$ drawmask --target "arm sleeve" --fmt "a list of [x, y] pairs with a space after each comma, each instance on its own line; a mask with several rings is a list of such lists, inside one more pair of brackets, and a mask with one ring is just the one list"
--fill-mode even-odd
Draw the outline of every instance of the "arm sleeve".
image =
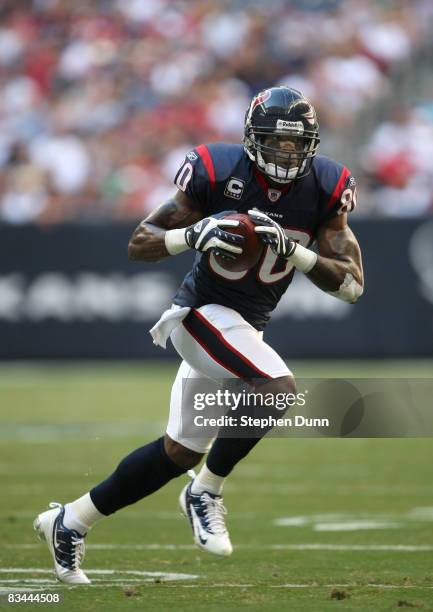
[[209, 174], [209, 164], [208, 159], [203, 159], [203, 153], [200, 154], [201, 150], [205, 149], [205, 145], [199, 145], [201, 146], [189, 152], [177, 173], [174, 180], [176, 187], [182, 191], [197, 204], [198, 208], [207, 214], [211, 207], [212, 199], [212, 183]]

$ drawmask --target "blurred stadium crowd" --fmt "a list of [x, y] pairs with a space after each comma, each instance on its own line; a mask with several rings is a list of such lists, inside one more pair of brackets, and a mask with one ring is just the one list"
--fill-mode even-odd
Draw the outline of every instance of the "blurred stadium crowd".
[[[418, 100], [400, 100], [398, 86], [432, 47], [433, 3], [429, 0], [308, 0], [232, 1], [199, 0], [3, 0], [0, 11], [0, 219], [11, 223], [140, 218], [174, 192], [173, 177], [187, 150], [204, 141], [241, 141], [244, 115], [251, 94], [270, 85], [284, 83], [302, 90], [317, 107], [322, 133], [322, 151], [350, 163], [362, 186], [360, 214], [417, 215], [433, 211], [433, 90], [428, 88]], [[341, 154], [351, 152], [348, 161]]]

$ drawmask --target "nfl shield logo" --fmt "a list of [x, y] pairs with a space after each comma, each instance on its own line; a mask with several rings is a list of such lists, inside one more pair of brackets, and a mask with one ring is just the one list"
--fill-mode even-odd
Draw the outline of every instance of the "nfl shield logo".
[[276, 189], [273, 189], [269, 188], [268, 191], [268, 196], [269, 200], [273, 203], [277, 201], [280, 197], [281, 195], [281, 191]]

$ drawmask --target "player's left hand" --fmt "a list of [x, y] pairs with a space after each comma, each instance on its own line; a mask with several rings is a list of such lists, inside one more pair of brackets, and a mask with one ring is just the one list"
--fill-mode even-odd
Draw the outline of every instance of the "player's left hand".
[[255, 209], [247, 211], [249, 216], [256, 226], [255, 231], [264, 243], [270, 245], [272, 250], [281, 257], [286, 258], [293, 254], [296, 248], [296, 242], [286, 236], [284, 230], [279, 224], [264, 213]]

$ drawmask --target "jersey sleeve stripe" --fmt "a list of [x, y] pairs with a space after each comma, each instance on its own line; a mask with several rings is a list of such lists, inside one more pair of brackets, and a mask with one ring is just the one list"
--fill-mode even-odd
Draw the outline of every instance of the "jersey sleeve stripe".
[[330, 210], [333, 206], [340, 198], [344, 187], [347, 180], [351, 173], [346, 166], [344, 167], [342, 172], [332, 194], [330, 198], [326, 207], [326, 211]]
[[215, 171], [213, 161], [209, 151], [206, 145], [202, 144], [195, 149], [201, 158], [208, 174], [212, 190], [215, 186]]
[[248, 381], [260, 378], [271, 379], [270, 375], [260, 370], [257, 366], [238, 351], [226, 340], [220, 330], [215, 327], [199, 312], [195, 309], [192, 309], [188, 316], [182, 322], [185, 328], [211, 357], [224, 368], [239, 378]]

